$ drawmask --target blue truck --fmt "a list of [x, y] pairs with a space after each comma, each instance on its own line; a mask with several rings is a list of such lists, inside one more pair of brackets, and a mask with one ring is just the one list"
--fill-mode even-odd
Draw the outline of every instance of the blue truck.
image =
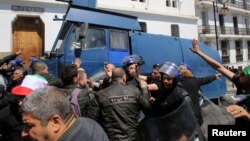
[[[196, 55], [191, 52], [190, 49], [192, 40], [156, 34], [152, 34], [141, 32], [141, 28], [139, 22], [136, 17], [108, 11], [97, 9], [95, 0], [57, 0], [60, 1], [68, 2], [68, 8], [60, 30], [50, 53], [50, 59], [46, 60], [51, 74], [60, 75], [60, 68], [65, 65], [70, 64], [77, 57], [81, 58], [82, 62], [81, 67], [83, 67], [89, 76], [95, 79], [101, 78], [104, 74], [104, 70], [103, 67], [105, 62], [113, 63], [118, 67], [122, 65], [122, 60], [126, 55], [136, 54], [143, 57], [145, 63], [142, 67], [142, 73], [147, 73], [151, 71], [153, 64], [169, 61], [179, 64], [185, 62], [190, 65], [195, 76], [204, 76], [217, 73], [209, 65]], [[226, 94], [226, 84], [224, 76], [221, 80], [217, 80], [207, 85], [202, 87], [203, 93], [210, 98], [217, 98]], [[217, 51], [202, 43], [200, 43], [200, 48], [209, 55], [218, 61], [220, 61], [220, 57]]]

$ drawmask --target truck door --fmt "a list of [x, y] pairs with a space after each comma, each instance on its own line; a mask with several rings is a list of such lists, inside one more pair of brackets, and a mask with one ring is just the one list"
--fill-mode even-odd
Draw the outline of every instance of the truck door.
[[98, 27], [92, 26], [88, 26], [85, 30], [87, 31], [86, 32], [82, 38], [79, 34], [81, 34], [80, 27], [82, 26], [74, 25], [72, 28], [71, 32], [69, 33], [67, 37], [68, 37], [64, 45], [64, 64], [71, 64], [74, 59], [79, 57], [82, 61], [81, 67], [83, 67], [88, 74], [88, 75], [92, 75], [92, 73], [94, 73], [103, 68], [103, 66], [104, 62], [108, 62], [108, 50], [106, 46], [106, 41], [107, 43], [106, 36], [106, 29]]
[[83, 62], [83, 66], [84, 68], [88, 74], [89, 75], [91, 75], [95, 73], [99, 70], [103, 69], [104, 63], [104, 62], [108, 62], [108, 57], [107, 38], [106, 40], [107, 35], [106, 32], [107, 30], [103, 28], [93, 27], [89, 27], [87, 31], [86, 36], [84, 40], [84, 44], [81, 53], [81, 59]]

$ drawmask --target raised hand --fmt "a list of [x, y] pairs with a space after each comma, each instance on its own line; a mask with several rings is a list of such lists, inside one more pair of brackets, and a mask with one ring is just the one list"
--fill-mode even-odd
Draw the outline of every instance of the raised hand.
[[195, 53], [199, 52], [200, 51], [199, 46], [198, 40], [194, 39], [192, 41], [192, 48], [190, 48], [192, 52], [193, 51]]
[[80, 58], [76, 58], [73, 63], [74, 64], [75, 64], [79, 69], [82, 62]]
[[23, 48], [21, 48], [14, 54], [18, 55], [22, 54]]

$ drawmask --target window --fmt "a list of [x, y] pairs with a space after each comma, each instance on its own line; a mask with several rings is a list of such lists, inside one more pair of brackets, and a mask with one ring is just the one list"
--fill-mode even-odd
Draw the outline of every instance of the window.
[[142, 32], [147, 32], [147, 27], [145, 22], [139, 22], [140, 26], [141, 26]]
[[233, 17], [234, 31], [237, 36], [239, 33], [238, 26], [238, 22], [237, 17]]
[[166, 6], [168, 7], [172, 6], [170, 4], [170, 0], [166, 0]]
[[243, 61], [243, 52], [242, 41], [235, 41], [235, 45], [236, 55], [236, 61], [238, 62], [239, 61]]
[[87, 31], [85, 41], [85, 48], [94, 48], [105, 47], [105, 31], [103, 29], [93, 28], [89, 28]]
[[226, 30], [224, 24], [224, 15], [220, 14], [219, 15], [219, 22], [220, 26], [221, 34], [225, 34]]
[[229, 42], [226, 40], [222, 40], [221, 43], [222, 58], [222, 63], [230, 63], [229, 54]]
[[202, 26], [207, 26], [208, 24], [207, 12], [203, 11], [201, 12], [202, 22]]
[[179, 26], [174, 24], [175, 25], [171, 25], [171, 36], [178, 37], [179, 37]]
[[80, 31], [80, 27], [79, 25], [75, 25], [72, 30], [71, 37], [71, 50], [73, 50], [77, 48], [80, 49], [96, 48], [105, 47], [106, 43], [105, 42], [105, 33], [104, 29], [99, 28], [91, 27], [85, 29], [86, 31], [85, 38], [80, 37], [79, 33]]
[[[72, 33], [70, 35], [71, 39], [70, 37], [71, 41], [71, 48], [70, 48], [72, 51], [77, 48], [79, 48], [77, 49], [83, 48], [83, 44], [82, 44], [84, 40], [81, 40], [79, 37], [80, 26], [78, 24], [74, 24], [72, 27]], [[67, 31], [64, 36], [68, 35], [67, 34], [66, 35]], [[65, 39], [64, 41], [66, 41]]]
[[177, 8], [178, 6], [177, 0], [173, 0], [172, 2], [172, 6], [173, 8]]
[[249, 20], [250, 19], [245, 19], [246, 32], [247, 35], [250, 35]]
[[128, 33], [127, 31], [119, 30], [111, 30], [110, 35], [110, 45], [112, 49], [118, 49], [127, 50], [128, 48]]

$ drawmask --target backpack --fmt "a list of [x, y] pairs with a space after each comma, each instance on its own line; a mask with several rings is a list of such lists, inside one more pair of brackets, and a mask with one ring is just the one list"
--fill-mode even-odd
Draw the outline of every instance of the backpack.
[[70, 103], [74, 113], [80, 117], [81, 116], [81, 112], [80, 107], [78, 101], [78, 95], [80, 94], [81, 90], [80, 88], [75, 88], [71, 94], [69, 96]]

